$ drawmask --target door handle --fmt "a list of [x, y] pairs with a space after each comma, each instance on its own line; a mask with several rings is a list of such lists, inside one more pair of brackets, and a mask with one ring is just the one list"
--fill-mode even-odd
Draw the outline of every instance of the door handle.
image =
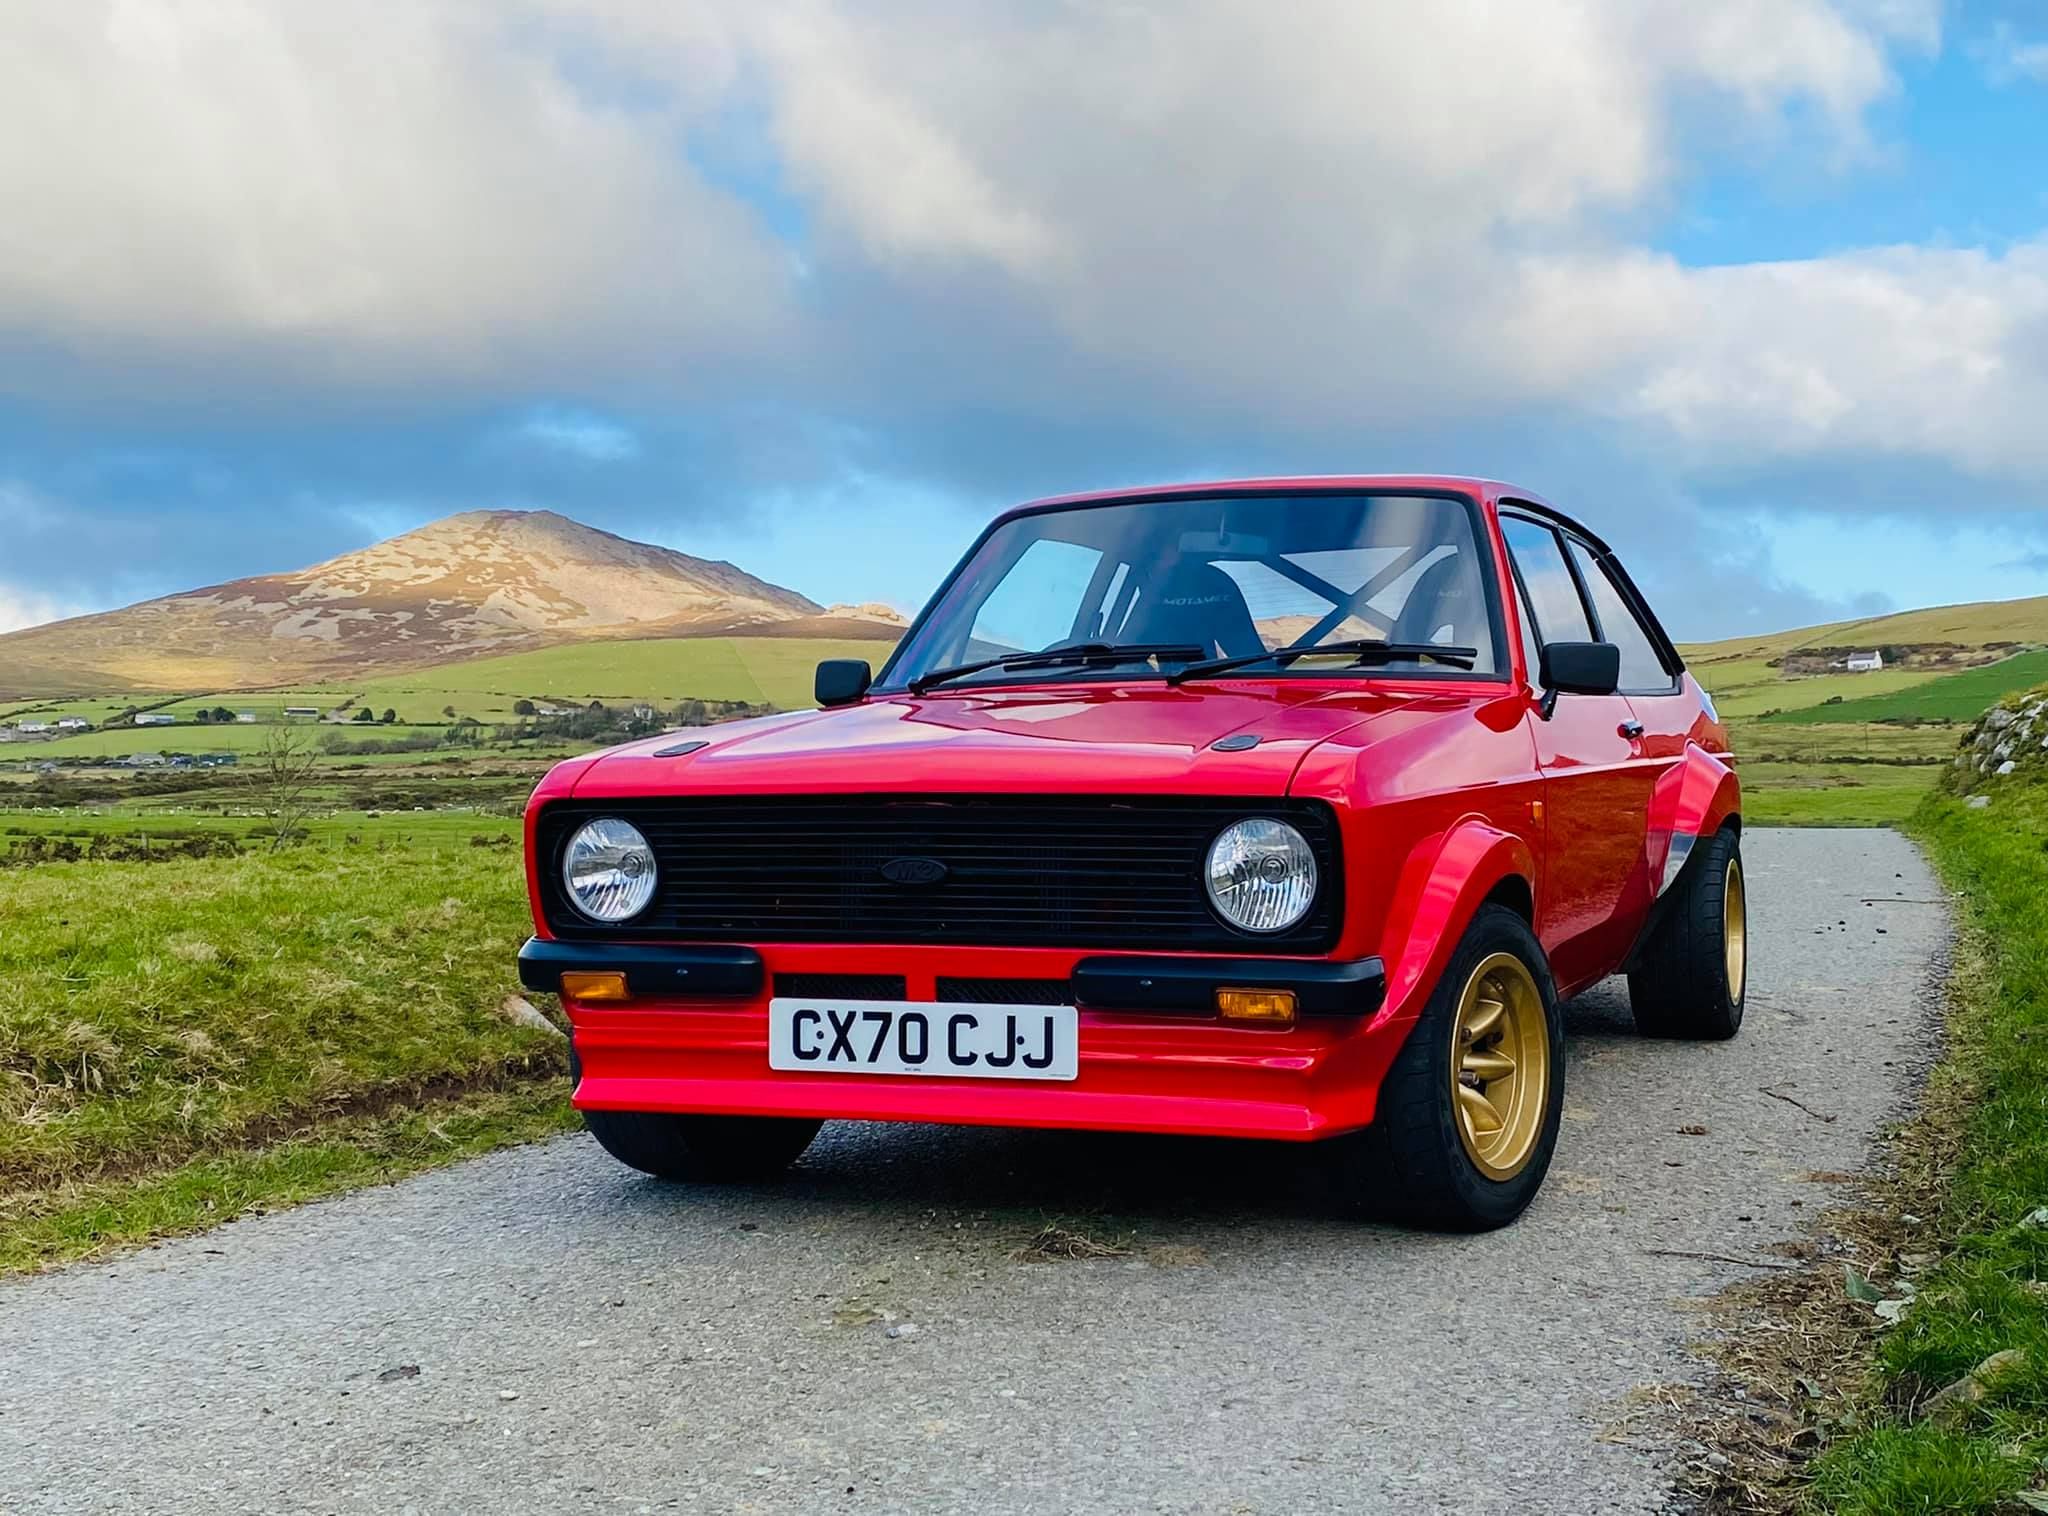
[[1620, 723], [1618, 727], [1618, 735], [1633, 742], [1642, 738], [1645, 730], [1644, 726], [1639, 720], [1629, 719]]

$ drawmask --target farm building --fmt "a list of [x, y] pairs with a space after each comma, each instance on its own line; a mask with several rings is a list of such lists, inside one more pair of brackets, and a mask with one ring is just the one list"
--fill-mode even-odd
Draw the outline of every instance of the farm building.
[[177, 718], [174, 714], [167, 712], [140, 712], [133, 718], [135, 726], [164, 726], [176, 724]]
[[1850, 655], [1845, 662], [1844, 667], [1851, 672], [1881, 671], [1885, 666], [1881, 651], [1872, 651], [1867, 653], [1858, 653]]
[[282, 715], [288, 719], [318, 719], [321, 713], [318, 708], [301, 706], [288, 706], [283, 709]]
[[70, 732], [84, 731], [90, 728], [91, 723], [84, 718], [73, 716], [66, 716], [58, 719], [55, 724], [58, 730]]

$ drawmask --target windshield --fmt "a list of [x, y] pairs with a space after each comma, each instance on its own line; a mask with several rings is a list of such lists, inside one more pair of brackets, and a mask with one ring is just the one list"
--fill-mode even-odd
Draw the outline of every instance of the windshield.
[[[1006, 522], [984, 539], [886, 670], [883, 684], [896, 689], [953, 669], [947, 689], [1001, 682], [1160, 678], [1182, 662], [1370, 639], [1471, 651], [1470, 672], [1415, 654], [1373, 659], [1370, 672], [1431, 677], [1490, 676], [1502, 666], [1491, 568], [1478, 553], [1477, 508], [1465, 499], [1396, 495], [1269, 494], [1091, 505], [1033, 513]], [[964, 669], [960, 666], [1083, 644], [1133, 649], [1126, 662], [1096, 656], [1062, 666]], [[1218, 677], [1327, 676], [1338, 663], [1305, 657], [1287, 667], [1256, 661]]]

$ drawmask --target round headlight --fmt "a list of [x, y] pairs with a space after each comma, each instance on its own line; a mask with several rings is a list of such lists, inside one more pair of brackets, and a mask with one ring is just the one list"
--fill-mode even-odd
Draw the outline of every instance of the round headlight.
[[1244, 932], [1276, 933], [1294, 926], [1306, 915], [1316, 895], [1317, 871], [1312, 851], [1303, 835], [1285, 822], [1266, 818], [1251, 818], [1231, 824], [1216, 837], [1208, 852], [1204, 879], [1210, 900], [1224, 919]]
[[562, 875], [569, 901], [584, 915], [596, 921], [608, 923], [622, 922], [636, 915], [650, 903], [656, 888], [656, 858], [642, 834], [626, 821], [604, 817], [584, 824], [570, 839], [563, 858]]

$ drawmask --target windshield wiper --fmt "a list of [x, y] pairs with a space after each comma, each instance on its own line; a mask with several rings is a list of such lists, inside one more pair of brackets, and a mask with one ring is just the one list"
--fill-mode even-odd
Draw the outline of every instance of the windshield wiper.
[[992, 669], [1046, 668], [1155, 659], [1183, 661], [1200, 658], [1205, 648], [1191, 644], [1115, 644], [1096, 642], [1006, 655], [930, 671], [908, 681], [907, 690], [918, 695], [939, 684]]
[[1167, 675], [1167, 682], [1174, 684], [1264, 662], [1287, 664], [1307, 656], [1353, 654], [1355, 664], [1428, 659], [1470, 670], [1479, 654], [1477, 648], [1369, 639], [1349, 639], [1314, 645], [1288, 647], [1259, 653], [1212, 659], [1190, 664]]

